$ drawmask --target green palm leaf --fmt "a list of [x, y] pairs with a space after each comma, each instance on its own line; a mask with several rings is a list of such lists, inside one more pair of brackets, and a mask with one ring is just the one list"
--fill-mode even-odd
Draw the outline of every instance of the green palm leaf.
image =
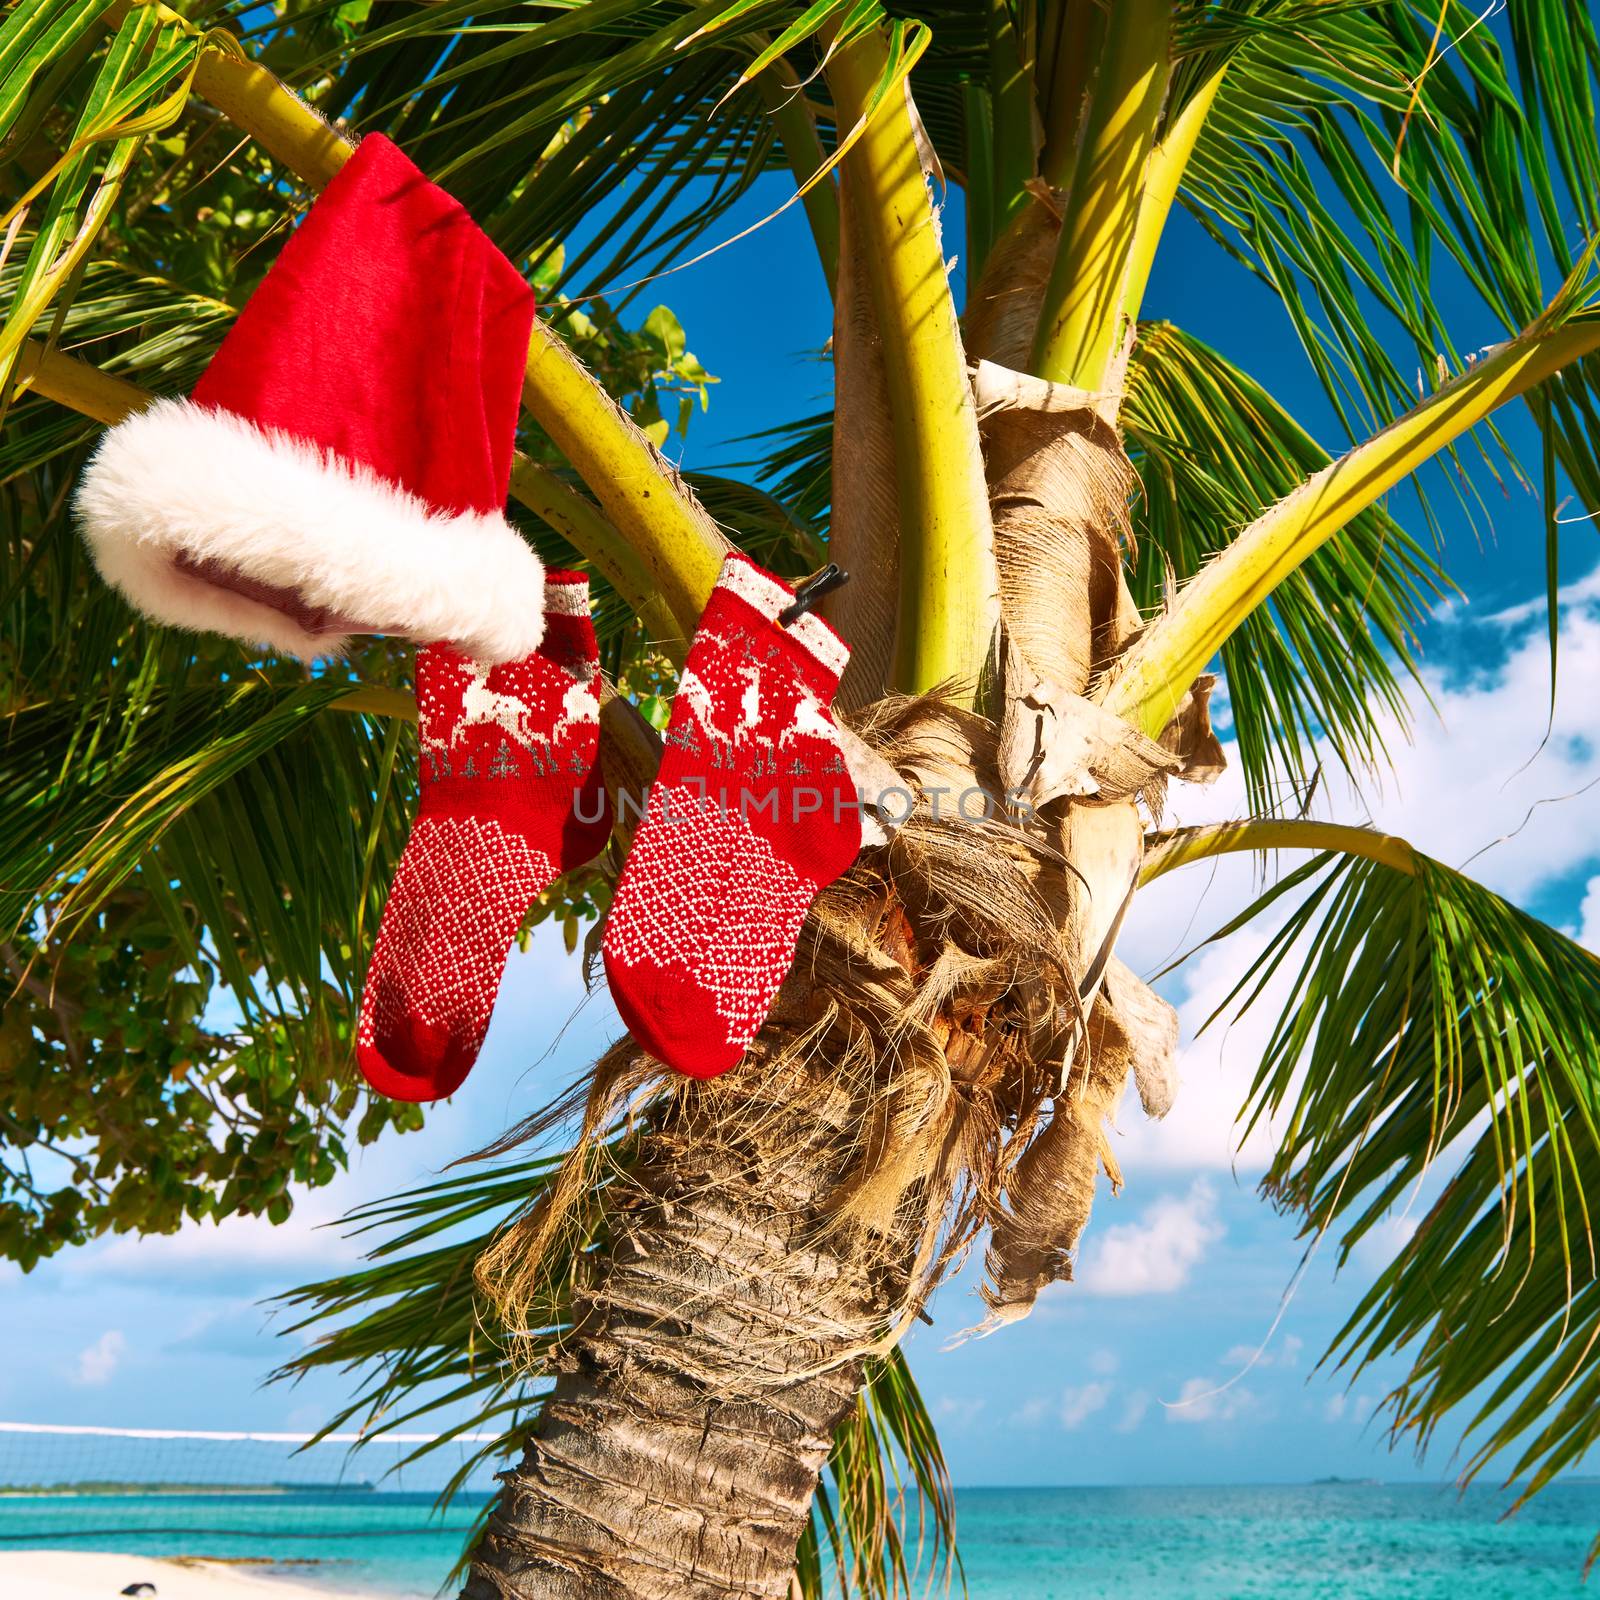
[[[1412, 650], [1418, 625], [1449, 586], [1440, 568], [1388, 514], [1376, 507], [1357, 518], [1255, 611], [1222, 651], [1238, 753], [1253, 811], [1274, 810], [1279, 783], [1306, 785], [1320, 739], [1350, 773], [1371, 767], [1383, 754], [1380, 718], [1386, 715], [1405, 726], [1406, 706], [1397, 670], [1417, 679]], [[1124, 425], [1143, 494], [1137, 517], [1138, 557], [1130, 576], [1136, 598], [1147, 611], [1158, 610], [1171, 577], [1187, 582], [1251, 520], [1331, 459], [1264, 389], [1216, 351], [1168, 324], [1145, 324], [1130, 368]]]
[[[1599, 57], [1589, 9], [1529, 0], [1505, 6], [1511, 60], [1496, 28], [1455, 0], [1444, 7], [1439, 47], [1434, 47], [1435, 10], [1424, 16], [1407, 6], [1262, 9], [1255, 38], [1237, 49], [1184, 181], [1183, 200], [1220, 245], [1275, 290], [1351, 438], [1359, 438], [1413, 405], [1418, 384], [1461, 369], [1474, 350], [1531, 322], [1595, 234], [1593, 174], [1600, 166], [1593, 107]], [[1542, 479], [1552, 489], [1559, 467], [1590, 511], [1600, 508], [1600, 461], [1594, 450], [1598, 364], [1591, 358], [1573, 365], [1528, 400], [1541, 435]], [[1447, 326], [1438, 306], [1439, 256], [1448, 256], [1481, 301], [1481, 323]], [[1546, 494], [1546, 538], [1554, 649], [1555, 494]], [[1492, 428], [1484, 442], [1486, 464], [1509, 452]], [[1415, 371], [1391, 353], [1396, 334], [1414, 353]]]
[[[30, 244], [0, 328], [0, 387], [6, 386], [21, 342], [57, 297], [71, 298], [70, 289], [120, 193], [146, 136], [172, 123], [184, 111], [188, 79], [205, 40], [180, 19], [163, 20], [152, 6], [134, 6], [126, 13], [99, 59], [65, 152], [14, 203], [1, 221], [11, 226], [41, 193], [46, 196], [42, 217]], [[58, 52], [69, 62], [101, 12], [97, 6], [17, 7], [0, 27], [0, 65], [14, 63], [0, 88], [0, 128], [13, 146], [34, 131], [50, 104], [44, 97], [59, 88]]]
[[1213, 937], [1221, 938], [1276, 905], [1292, 909], [1218, 1013], [1250, 1008], [1276, 974], [1296, 974], [1254, 1082], [1245, 1126], [1276, 1117], [1284, 1128], [1263, 1186], [1273, 1202], [1302, 1216], [1307, 1235], [1335, 1234], [1342, 1259], [1385, 1218], [1408, 1214], [1442, 1171], [1449, 1174], [1412, 1234], [1340, 1331], [1329, 1355], [1354, 1375], [1384, 1355], [1406, 1354], [1411, 1370], [1387, 1400], [1394, 1432], [1423, 1444], [1456, 1407], [1467, 1414], [1466, 1479], [1501, 1457], [1527, 1498], [1600, 1438], [1600, 1287], [1587, 1194], [1600, 1183], [1600, 963], [1589, 952], [1458, 872], [1412, 851], [1409, 872], [1387, 861], [1323, 854], [1291, 873]]

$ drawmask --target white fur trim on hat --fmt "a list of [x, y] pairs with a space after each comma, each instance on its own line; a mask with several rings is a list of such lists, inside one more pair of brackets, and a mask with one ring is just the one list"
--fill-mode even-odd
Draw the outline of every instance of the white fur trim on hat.
[[[544, 634], [544, 572], [536, 553], [498, 513], [442, 513], [369, 469], [285, 433], [261, 429], [242, 417], [179, 399], [163, 399], [107, 432], [79, 485], [75, 502], [91, 553], [102, 575], [144, 613], [163, 624], [227, 634], [303, 658], [337, 653], [347, 631], [373, 631], [451, 643], [481, 661], [515, 660], [537, 648]], [[275, 607], [180, 568], [179, 556], [192, 566], [218, 565], [258, 584], [294, 591], [309, 611], [323, 611], [342, 622], [317, 633]]]

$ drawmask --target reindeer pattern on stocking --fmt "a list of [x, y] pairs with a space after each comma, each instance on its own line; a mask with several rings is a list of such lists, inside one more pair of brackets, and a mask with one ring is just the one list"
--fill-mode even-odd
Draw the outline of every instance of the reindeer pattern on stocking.
[[[745, 636], [731, 641], [720, 633], [701, 630], [696, 648], [709, 647], [709, 654], [697, 668], [686, 666], [680, 674], [677, 696], [690, 707], [694, 719], [667, 733], [667, 740], [689, 753], [698, 753], [697, 727], [709, 746], [711, 769], [735, 769], [737, 753], [753, 745], [755, 754], [747, 775], [755, 778], [776, 776], [782, 751], [802, 738], [819, 740], [839, 751], [838, 735], [824, 703], [804, 684], [780, 667], [779, 646], [754, 643]], [[791, 776], [807, 776], [810, 770], [797, 752], [785, 768]], [[776, 742], [763, 728], [779, 727]], [[843, 771], [841, 754], [838, 767], [830, 764], [829, 771]]]
[[418, 696], [427, 713], [420, 718], [422, 752], [427, 780], [515, 777], [524, 772], [520, 753], [525, 753], [533, 775], [553, 774], [565, 766], [575, 774], [587, 770], [588, 763], [576, 754], [563, 754], [569, 732], [598, 722], [598, 695], [594, 672], [576, 673], [535, 656], [490, 667], [443, 646], [432, 646], [418, 658]]

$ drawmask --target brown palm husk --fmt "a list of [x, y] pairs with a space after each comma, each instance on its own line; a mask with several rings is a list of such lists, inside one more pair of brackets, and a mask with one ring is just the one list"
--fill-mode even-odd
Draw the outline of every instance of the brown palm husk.
[[[1130, 1071], [1127, 1050], [1083, 1023], [1136, 859], [1104, 850], [1117, 884], [1094, 883], [1095, 858], [1074, 869], [1072, 831], [1060, 809], [1013, 817], [997, 805], [980, 821], [977, 793], [998, 794], [999, 739], [992, 723], [939, 696], [885, 699], [855, 723], [858, 732], [921, 796], [888, 845], [867, 852], [817, 899], [766, 1027], [739, 1068], [707, 1083], [678, 1078], [625, 1038], [601, 1060], [585, 1093], [581, 1134], [549, 1195], [502, 1234], [478, 1264], [478, 1278], [508, 1329], [543, 1327], [565, 1289], [552, 1275], [599, 1226], [624, 1227], [640, 1176], [614, 1157], [631, 1128], [710, 1174], [781, 1165], [801, 1142], [822, 1181], [808, 1200], [807, 1227], [833, 1280], [819, 1283], [814, 1315], [835, 1332], [844, 1318], [837, 1296], [860, 1306], [862, 1277], [872, 1280], [873, 1317], [846, 1342], [817, 1340], [832, 1363], [893, 1343], [935, 1285], [986, 1228], [1003, 1221], [1009, 1243], [990, 1252], [992, 1305], [1021, 1305], [1014, 1279], [1065, 1275], [1099, 1151], [1094, 1131]], [[805, 1334], [791, 1325], [746, 1331], [719, 1363], [699, 1341], [702, 1381], [722, 1393], [794, 1377], [793, 1342]], [[497, 1149], [544, 1133], [575, 1108], [572, 1098], [515, 1129]], [[1047, 1265], [1021, 1261], [1032, 1238], [1053, 1240]], [[761, 1360], [762, 1339], [786, 1346], [783, 1359]], [[1106, 825], [1083, 817], [1077, 832], [1104, 839]], [[711, 1148], [741, 1152], [738, 1163], [704, 1159]], [[1080, 1152], [1069, 1135], [1078, 1126], [1089, 1130]], [[970, 790], [963, 817], [951, 798]]]

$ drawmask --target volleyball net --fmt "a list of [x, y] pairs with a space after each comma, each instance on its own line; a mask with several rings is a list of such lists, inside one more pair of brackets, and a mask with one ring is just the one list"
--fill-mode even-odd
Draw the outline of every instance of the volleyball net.
[[500, 1434], [464, 1433], [449, 1436], [403, 1432], [314, 1436], [287, 1432], [169, 1430], [0, 1422], [0, 1545], [102, 1539], [112, 1535], [249, 1534], [272, 1527], [275, 1538], [356, 1538], [440, 1528], [433, 1502], [452, 1481], [465, 1502], [450, 1513], [450, 1525], [472, 1518], [494, 1486], [493, 1473], [499, 1465]]

